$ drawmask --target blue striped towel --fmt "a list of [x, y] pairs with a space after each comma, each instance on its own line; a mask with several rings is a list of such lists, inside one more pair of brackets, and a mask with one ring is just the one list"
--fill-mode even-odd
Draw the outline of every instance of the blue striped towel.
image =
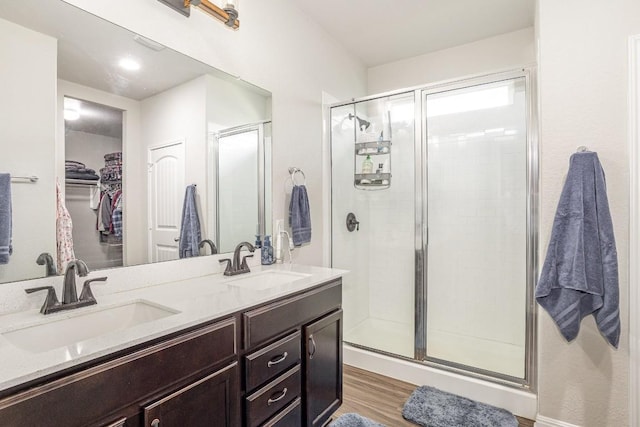
[[537, 301], [552, 317], [565, 339], [572, 340], [578, 335], [581, 319], [592, 313], [600, 331], [610, 344], [617, 348], [620, 334], [618, 268], [617, 255], [612, 222], [608, 204], [604, 171], [595, 152], [584, 152], [571, 155], [569, 170], [554, 220], [549, 247], [535, 294]]
[[299, 246], [305, 243], [309, 243], [311, 239], [311, 223], [309, 203], [306, 187], [303, 185], [295, 185], [292, 190], [291, 199], [289, 209], [289, 222], [292, 229], [292, 238], [295, 246]]
[[12, 253], [12, 215], [11, 192], [11, 176], [7, 173], [0, 173], [0, 264], [7, 264]]

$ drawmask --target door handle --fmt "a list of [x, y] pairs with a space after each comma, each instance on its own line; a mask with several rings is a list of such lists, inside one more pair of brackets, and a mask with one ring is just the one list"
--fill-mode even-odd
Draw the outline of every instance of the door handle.
[[174, 238], [175, 243], [176, 242], [179, 242], [180, 238], [181, 237], [178, 237]]
[[311, 334], [308, 339], [309, 345], [309, 358], [312, 360], [316, 351], [316, 344], [312, 334]]
[[151, 423], [151, 427], [159, 427], [160, 425], [160, 420], [157, 418], [155, 418]]

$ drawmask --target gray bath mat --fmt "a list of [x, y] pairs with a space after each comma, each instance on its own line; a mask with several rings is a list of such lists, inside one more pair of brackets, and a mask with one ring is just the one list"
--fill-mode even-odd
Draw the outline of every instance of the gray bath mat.
[[384, 425], [380, 424], [358, 414], [354, 413], [346, 413], [337, 418], [335, 421], [330, 424], [330, 427], [385, 427]]
[[449, 393], [427, 386], [421, 386], [416, 389], [405, 403], [402, 414], [405, 419], [425, 427], [518, 427], [518, 421], [509, 411]]

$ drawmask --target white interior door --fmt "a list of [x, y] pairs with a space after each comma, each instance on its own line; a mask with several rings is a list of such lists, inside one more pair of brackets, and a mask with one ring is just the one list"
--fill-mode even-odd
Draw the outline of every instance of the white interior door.
[[184, 140], [149, 149], [149, 257], [151, 262], [179, 259], [178, 244], [180, 230], [181, 210], [185, 187]]

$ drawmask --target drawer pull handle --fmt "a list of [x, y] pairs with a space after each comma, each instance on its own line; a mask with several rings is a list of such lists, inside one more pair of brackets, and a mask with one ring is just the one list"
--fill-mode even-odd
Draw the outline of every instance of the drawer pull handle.
[[271, 404], [276, 402], [279, 401], [284, 398], [288, 390], [286, 389], [288, 388], [284, 388], [280, 393], [280, 394], [278, 397], [274, 398], [273, 397], [275, 394], [270, 398], [268, 400], [268, 405], [272, 405]]
[[287, 358], [288, 354], [287, 352], [284, 352], [282, 355], [276, 358], [273, 358], [269, 361], [268, 361], [267, 365], [269, 368], [282, 362]]
[[308, 342], [309, 340], [309, 359], [313, 359], [313, 357], [316, 351], [316, 344], [312, 333], [309, 337]]
[[151, 427], [159, 427], [160, 425], [160, 420], [157, 418], [155, 418], [151, 423]]

